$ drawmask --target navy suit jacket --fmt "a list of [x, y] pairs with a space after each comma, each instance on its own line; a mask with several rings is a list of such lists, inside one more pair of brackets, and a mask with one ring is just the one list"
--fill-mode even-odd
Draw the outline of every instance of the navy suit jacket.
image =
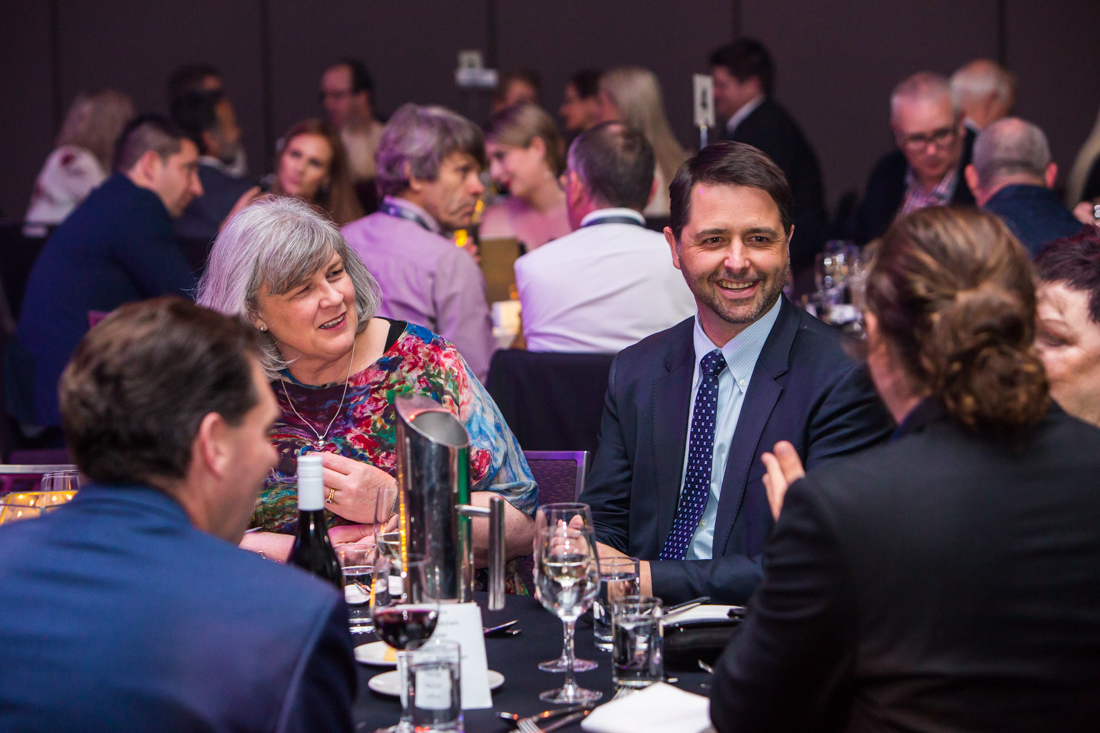
[[1041, 185], [1006, 185], [990, 198], [983, 207], [1003, 220], [1029, 251], [1034, 258], [1045, 244], [1057, 238], [1073, 236], [1081, 231], [1083, 224], [1075, 218], [1055, 192]]
[[351, 731], [356, 675], [344, 598], [334, 588], [297, 569], [276, 564], [195, 528], [177, 501], [151, 488], [88, 486], [50, 515], [0, 528], [0, 731], [160, 732], [205, 731]]
[[[762, 578], [760, 555], [774, 525], [762, 480], [766, 470], [759, 456], [781, 440], [791, 441], [808, 468], [887, 439], [894, 426], [864, 367], [845, 354], [839, 332], [823, 324], [784, 298], [778, 317], [764, 345], [746, 393], [728, 457], [716, 519], [712, 560], [651, 562], [653, 593], [671, 604], [706, 594], [717, 602], [744, 603]], [[590, 504], [598, 541], [646, 561], [656, 561], [672, 527], [678, 504], [688, 432], [690, 399], [695, 357], [693, 339], [694, 317], [620, 352], [612, 363], [598, 448], [581, 502]]]
[[34, 415], [19, 418], [45, 426], [60, 426], [57, 392], [58, 380], [80, 340], [89, 329], [89, 311], [109, 312], [123, 304], [168, 294], [188, 295], [194, 284], [191, 270], [172, 236], [170, 215], [155, 192], [137, 186], [123, 174], [115, 174], [88, 196], [57, 229], [42, 250], [31, 271], [26, 288], [17, 331], [19, 342], [33, 363], [33, 385], [21, 385], [21, 391], [33, 394]]

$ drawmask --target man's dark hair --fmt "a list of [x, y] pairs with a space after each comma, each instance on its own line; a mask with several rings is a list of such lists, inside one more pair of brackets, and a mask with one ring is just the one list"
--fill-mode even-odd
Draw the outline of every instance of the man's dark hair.
[[573, 85], [582, 99], [588, 99], [597, 96], [599, 92], [599, 79], [603, 72], [599, 70], [591, 69], [586, 69], [575, 72], [569, 79], [569, 84]]
[[182, 140], [188, 138], [187, 133], [175, 123], [162, 115], [152, 114], [142, 114], [130, 121], [120, 134], [115, 144], [114, 161], [115, 172], [128, 172], [147, 151], [155, 151], [164, 161], [170, 156], [180, 152]]
[[784, 231], [789, 233], [793, 224], [791, 212], [792, 196], [790, 187], [781, 169], [766, 155], [755, 147], [742, 143], [726, 141], [713, 144], [707, 147], [681, 165], [670, 186], [670, 227], [678, 242], [683, 230], [690, 218], [691, 193], [695, 185], [702, 184], [749, 187], [764, 190], [778, 206]]
[[1048, 283], [1064, 283], [1067, 288], [1088, 293], [1090, 319], [1100, 325], [1100, 228], [1093, 226], [1084, 226], [1080, 233], [1071, 237], [1056, 239], [1046, 244], [1037, 256], [1034, 263], [1039, 279]]
[[211, 76], [221, 78], [219, 70], [210, 64], [200, 63], [186, 65], [177, 69], [169, 78], [168, 82], [169, 100], [170, 107], [179, 98], [189, 93], [205, 91], [204, 86], [204, 80]]
[[541, 98], [542, 90], [542, 82], [541, 77], [534, 69], [527, 68], [506, 71], [500, 74], [498, 79], [498, 83], [493, 95], [494, 100], [499, 101], [503, 100], [509, 85], [512, 81], [517, 80], [523, 81], [534, 89], [537, 98]]
[[218, 412], [229, 425], [238, 425], [259, 400], [253, 382], [253, 361], [260, 353], [255, 329], [239, 320], [215, 312], [178, 297], [166, 297], [124, 305], [91, 330], [80, 343], [58, 384], [63, 430], [79, 470], [94, 481], [107, 484], [152, 483], [185, 478], [191, 460], [192, 444], [205, 415]]
[[373, 80], [365, 63], [361, 60], [349, 57], [345, 57], [340, 59], [329, 67], [347, 66], [351, 72], [352, 82], [352, 88], [351, 90], [353, 94], [365, 91], [370, 95], [373, 103]]
[[641, 211], [646, 207], [652, 188], [655, 166], [654, 150], [642, 132], [620, 122], [605, 122], [596, 125], [581, 133], [571, 144], [568, 155], [568, 168], [574, 171], [594, 201], [612, 207], [623, 207]]
[[710, 66], [721, 66], [725, 68], [742, 83], [753, 77], [757, 77], [760, 81], [763, 92], [768, 96], [772, 94], [774, 75], [774, 64], [768, 51], [760, 42], [753, 39], [742, 38], [719, 48], [710, 55], [708, 62]]
[[207, 151], [204, 139], [203, 133], [217, 129], [218, 121], [216, 110], [217, 106], [225, 97], [224, 92], [220, 91], [210, 91], [208, 92], [189, 92], [174, 100], [171, 106], [171, 118], [187, 135], [197, 146], [201, 155], [205, 155]]

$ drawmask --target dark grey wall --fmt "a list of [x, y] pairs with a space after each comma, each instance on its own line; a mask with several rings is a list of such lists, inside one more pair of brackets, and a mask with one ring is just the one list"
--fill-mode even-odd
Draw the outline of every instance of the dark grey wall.
[[221, 68], [237, 109], [253, 171], [264, 172], [272, 141], [296, 121], [319, 112], [317, 86], [320, 73], [333, 58], [348, 54], [365, 58], [376, 79], [378, 107], [388, 113], [405, 101], [440, 103], [480, 118], [486, 103], [457, 90], [452, 80], [458, 49], [479, 48], [502, 69], [528, 66], [540, 71], [546, 84], [546, 107], [555, 112], [566, 77], [579, 67], [639, 64], [653, 69], [662, 81], [670, 119], [685, 145], [695, 145], [691, 121], [691, 73], [705, 71], [708, 51], [740, 32], [760, 38], [772, 49], [778, 64], [777, 98], [797, 116], [822, 160], [830, 205], [843, 191], [862, 187], [871, 164], [892, 145], [887, 125], [887, 94], [899, 79], [921, 68], [948, 73], [966, 60], [981, 56], [1004, 59], [1019, 81], [1018, 113], [1046, 129], [1057, 160], [1066, 171], [1095, 120], [1100, 100], [1100, 45], [1092, 42], [1096, 0], [826, 0], [687, 0], [492, 0], [384, 2], [380, 0], [252, 0], [236, 3], [194, 0], [164, 3], [141, 0], [35, 0], [5, 8], [0, 35], [0, 207], [8, 216], [22, 216], [36, 174], [50, 149], [57, 121], [79, 89], [112, 84], [132, 95], [139, 109], [165, 111], [165, 78], [179, 64], [203, 59]]

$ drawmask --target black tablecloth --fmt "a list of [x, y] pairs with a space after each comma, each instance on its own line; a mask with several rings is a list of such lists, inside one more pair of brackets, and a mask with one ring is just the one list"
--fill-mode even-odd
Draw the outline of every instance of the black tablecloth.
[[[542, 608], [533, 597], [508, 595], [505, 610], [497, 612], [487, 612], [485, 594], [478, 594], [478, 602], [482, 609], [484, 625], [489, 627], [517, 618], [521, 634], [513, 637], [485, 639], [489, 668], [504, 674], [505, 682], [493, 695], [493, 710], [470, 710], [464, 712], [465, 730], [475, 733], [502, 733], [513, 729], [509, 723], [496, 717], [496, 710], [528, 715], [555, 707], [538, 699], [539, 692], [562, 686], [563, 675], [538, 670], [537, 663], [557, 658], [562, 649], [562, 625], [558, 618]], [[397, 698], [374, 694], [366, 684], [370, 678], [389, 669], [359, 664], [359, 693], [355, 703], [354, 716], [358, 731], [369, 733], [377, 728], [393, 725], [400, 717], [400, 704]], [[602, 704], [613, 695], [609, 654], [595, 649], [591, 627], [581, 620], [577, 625], [576, 650], [578, 657], [599, 662], [596, 670], [578, 674], [576, 678], [581, 686], [603, 692]], [[705, 695], [709, 693], [700, 686], [709, 676], [701, 672], [672, 673], [677, 679], [676, 686], [687, 691]], [[373, 635], [356, 635], [357, 644], [376, 640]], [[580, 731], [579, 724], [560, 729], [564, 733]]]

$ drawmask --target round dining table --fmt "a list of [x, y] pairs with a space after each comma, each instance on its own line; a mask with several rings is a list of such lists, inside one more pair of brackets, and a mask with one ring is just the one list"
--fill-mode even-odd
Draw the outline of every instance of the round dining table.
[[[503, 733], [515, 729], [511, 723], [498, 717], [497, 712], [504, 711], [525, 716], [558, 707], [540, 700], [538, 693], [562, 686], [563, 674], [542, 672], [538, 667], [539, 662], [555, 659], [561, 654], [563, 641], [562, 623], [555, 615], [545, 610], [533, 596], [507, 595], [505, 610], [494, 612], [487, 611], [487, 594], [478, 593], [476, 599], [482, 610], [483, 625], [488, 628], [515, 619], [521, 634], [504, 637], [490, 636], [485, 639], [488, 667], [504, 675], [503, 685], [493, 692], [493, 709], [463, 711], [465, 731], [476, 733]], [[359, 688], [353, 712], [357, 731], [369, 733], [395, 724], [400, 716], [400, 704], [398, 698], [378, 694], [368, 689], [369, 678], [391, 669], [357, 663]], [[579, 686], [603, 692], [603, 697], [596, 704], [603, 704], [611, 699], [615, 691], [611, 678], [611, 654], [595, 648], [592, 626], [583, 620], [577, 623], [575, 646], [577, 657], [599, 663], [595, 670], [576, 674]], [[666, 670], [666, 674], [675, 685], [689, 692], [706, 695], [709, 675], [699, 670], [683, 672]], [[356, 646], [377, 640], [373, 634], [355, 634]], [[579, 723], [557, 729], [562, 733], [573, 733], [581, 730]]]

